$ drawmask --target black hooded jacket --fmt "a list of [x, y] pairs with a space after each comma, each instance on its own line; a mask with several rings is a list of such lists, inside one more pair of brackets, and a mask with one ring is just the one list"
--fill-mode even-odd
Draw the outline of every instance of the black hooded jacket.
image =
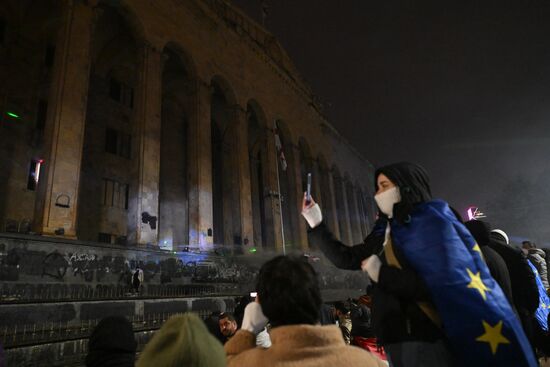
[[[383, 245], [387, 220], [385, 216], [381, 215], [374, 228], [363, 243], [350, 247], [337, 240], [324, 223], [308, 231], [308, 237], [309, 243], [320, 248], [327, 258], [338, 268], [352, 270], [360, 270], [362, 261], [372, 255], [378, 255], [382, 263], [378, 283], [374, 283], [372, 299], [372, 319], [374, 332], [380, 343], [385, 344], [398, 343], [408, 341], [427, 341], [432, 342], [444, 338], [443, 332], [424, 313], [416, 303], [420, 301], [431, 302], [429, 291], [422, 280], [408, 264], [401, 254], [394, 248], [395, 254], [403, 269], [388, 265], [384, 253]], [[430, 200], [431, 196], [427, 175], [423, 168], [410, 163], [399, 163], [381, 168], [376, 171], [375, 177], [382, 173], [390, 179], [399, 188], [402, 201], [394, 206], [394, 219], [404, 223], [410, 220], [415, 204]]]
[[513, 293], [511, 285], [510, 275], [507, 266], [505, 262], [499, 253], [490, 247], [490, 227], [488, 223], [478, 220], [470, 220], [464, 224], [475, 239], [480, 248], [491, 275], [499, 285], [510, 303], [514, 307]]
[[126, 318], [119, 316], [110, 316], [101, 320], [95, 328], [90, 337], [88, 345], [89, 350], [87, 355], [85, 361], [87, 367], [133, 367], [134, 365], [137, 345], [134, 334], [132, 325]]
[[539, 304], [539, 295], [537, 286], [535, 276], [521, 250], [506, 243], [496, 236], [491, 235], [489, 246], [499, 254], [505, 262], [509, 272], [513, 299], [515, 307], [520, 315], [533, 315], [537, 309]]

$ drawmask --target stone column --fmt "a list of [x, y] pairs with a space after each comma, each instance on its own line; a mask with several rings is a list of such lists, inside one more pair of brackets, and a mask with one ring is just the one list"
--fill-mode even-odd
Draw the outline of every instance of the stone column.
[[[299, 146], [292, 145], [294, 161], [294, 172], [290, 173], [294, 175], [295, 201], [294, 207], [291, 207], [291, 219], [294, 223], [294, 228], [296, 228], [296, 241], [299, 241], [301, 249], [305, 251], [309, 249], [307, 234], [307, 223], [300, 213], [302, 205], [302, 201], [304, 193], [303, 188], [306, 185], [302, 182], [301, 165], [300, 159], [295, 159], [300, 156], [300, 150]], [[293, 190], [291, 186], [289, 190]]]
[[360, 215], [357, 191], [354, 186], [350, 183], [351, 194], [351, 198], [348, 198], [351, 204], [351, 208], [349, 208], [350, 212], [350, 216], [351, 222], [353, 243], [357, 244], [363, 241], [361, 214]]
[[325, 203], [330, 206], [331, 215], [326, 219], [328, 219], [327, 225], [331, 229], [336, 238], [341, 238], [340, 233], [340, 228], [338, 218], [338, 207], [336, 201], [336, 193], [335, 188], [334, 177], [330, 169], [327, 168], [326, 174], [328, 186], [327, 198], [331, 202]]
[[141, 68], [139, 76], [138, 95], [135, 114], [138, 130], [138, 155], [139, 165], [136, 209], [132, 217], [136, 227], [136, 241], [138, 245], [158, 244], [158, 226], [160, 163], [161, 109], [162, 67], [163, 57], [160, 51], [149, 44], [144, 44], [141, 48]]
[[236, 145], [236, 152], [235, 156], [237, 160], [236, 165], [238, 169], [239, 198], [240, 204], [242, 245], [244, 246], [252, 244], [254, 237], [253, 231], [252, 204], [250, 174], [250, 168], [248, 142], [248, 123], [246, 110], [239, 106], [239, 105], [234, 106]]
[[267, 139], [266, 144], [266, 161], [267, 165], [266, 167], [267, 175], [265, 183], [267, 190], [266, 201], [270, 201], [271, 215], [273, 226], [273, 236], [274, 246], [277, 252], [282, 253], [283, 246], [282, 235], [281, 209], [279, 198], [279, 189], [277, 179], [277, 166], [279, 163], [275, 143], [275, 137], [273, 128], [267, 127], [266, 130]]
[[308, 163], [311, 168], [312, 178], [312, 188], [311, 188], [314, 199], [319, 205], [323, 209], [323, 200], [321, 192], [321, 181], [322, 179], [319, 165], [317, 159], [307, 158], [309, 162]]
[[45, 159], [44, 164], [45, 176], [39, 188], [35, 213], [35, 230], [46, 235], [56, 235], [76, 239], [76, 222], [80, 173], [85, 124], [90, 68], [90, 48], [94, 15], [93, 2], [86, 4], [80, 1], [66, 1], [63, 15], [64, 23], [59, 33], [56, 44], [56, 52], [52, 83], [49, 98], [48, 114], [45, 135]]
[[351, 213], [350, 208], [348, 204], [349, 203], [348, 198], [347, 187], [348, 183], [346, 179], [341, 178], [342, 182], [342, 193], [344, 213], [341, 214], [344, 216], [344, 229], [340, 228], [341, 232], [342, 241], [349, 245], [352, 245], [353, 239], [351, 221]]
[[211, 86], [199, 78], [196, 82], [196, 101], [194, 110], [189, 123], [188, 132], [189, 150], [188, 154], [189, 160], [189, 245], [197, 248], [201, 245], [213, 243], [212, 169], [211, 126]]

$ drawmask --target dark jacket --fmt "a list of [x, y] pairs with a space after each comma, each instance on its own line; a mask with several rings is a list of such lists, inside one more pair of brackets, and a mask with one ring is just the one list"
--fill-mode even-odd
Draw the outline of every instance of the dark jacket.
[[371, 312], [368, 306], [360, 303], [358, 304], [352, 304], [351, 309], [351, 320], [352, 324], [351, 335], [353, 337], [357, 336], [365, 338], [371, 338], [375, 337], [372, 327]]
[[548, 280], [546, 260], [545, 261], [546, 253], [541, 249], [536, 248], [532, 248], [528, 250], [528, 254], [527, 256], [531, 261], [536, 268], [540, 276], [545, 289], [549, 289], [549, 284]]
[[506, 264], [509, 272], [514, 304], [517, 310], [521, 314], [533, 315], [538, 307], [539, 303], [539, 297], [538, 290], [534, 274], [527, 262], [527, 260], [520, 249], [509, 245], [501, 241], [492, 238], [488, 245], [502, 257]]
[[423, 282], [407, 264], [395, 248], [395, 254], [402, 266], [402, 270], [388, 265], [383, 252], [383, 244], [386, 221], [382, 219], [378, 221], [372, 233], [365, 239], [364, 243], [353, 246], [347, 246], [335, 238], [324, 223], [308, 231], [308, 242], [319, 248], [336, 267], [349, 270], [361, 270], [361, 261], [374, 254], [378, 254], [383, 264], [380, 271], [379, 282], [373, 285], [372, 306], [372, 325], [375, 334], [381, 344], [397, 343], [407, 341], [433, 341], [444, 338], [444, 334], [424, 313], [415, 302], [430, 300], [429, 292]]
[[490, 227], [488, 223], [478, 220], [470, 220], [464, 224], [475, 239], [480, 248], [491, 275], [499, 285], [507, 299], [514, 308], [513, 292], [508, 268], [504, 260], [499, 253], [490, 247]]
[[132, 325], [126, 318], [119, 316], [110, 316], [103, 319], [99, 322], [90, 336], [88, 346], [89, 350], [87, 355], [85, 361], [87, 367], [133, 367], [134, 365], [137, 345], [134, 334]]

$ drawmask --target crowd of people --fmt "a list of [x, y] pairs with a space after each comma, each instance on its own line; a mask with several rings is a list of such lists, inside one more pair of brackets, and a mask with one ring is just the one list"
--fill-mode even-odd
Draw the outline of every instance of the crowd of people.
[[[233, 313], [214, 313], [203, 321], [193, 314], [172, 317], [158, 331], [137, 358], [136, 366], [347, 366], [443, 367], [450, 366], [491, 366], [536, 367], [542, 357], [550, 355], [550, 336], [548, 332], [549, 291], [547, 253], [528, 240], [514, 247], [505, 232], [479, 220], [463, 221], [459, 213], [443, 201], [432, 199], [428, 175], [422, 167], [409, 163], [398, 163], [378, 169], [375, 174], [376, 202], [380, 213], [372, 230], [362, 244], [348, 246], [337, 239], [323, 220], [322, 210], [312, 197], [304, 197], [302, 214], [309, 225], [308, 238], [337, 268], [367, 272], [371, 282], [364, 296], [330, 304], [323, 303], [317, 274], [305, 257], [279, 256], [265, 263], [259, 271], [255, 297], [243, 297]], [[90, 339], [87, 366], [134, 366], [136, 347], [130, 323], [122, 317], [110, 317], [100, 322]]]

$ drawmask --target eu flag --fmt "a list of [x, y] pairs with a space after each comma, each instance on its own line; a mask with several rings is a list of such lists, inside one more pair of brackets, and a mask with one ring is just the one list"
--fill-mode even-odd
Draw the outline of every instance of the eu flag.
[[441, 319], [443, 328], [457, 357], [461, 359], [464, 366], [538, 367], [531, 347], [517, 318], [501, 289], [491, 276], [484, 261], [479, 247], [470, 233], [456, 218], [445, 202], [440, 200], [434, 200], [417, 205], [413, 212], [409, 223], [403, 224], [392, 221], [391, 228], [393, 246], [399, 250], [424, 281], [430, 290], [434, 304]]
[[539, 306], [536, 310], [535, 315], [537, 322], [543, 331], [548, 331], [548, 317], [550, 305], [550, 300], [547, 295], [546, 290], [541, 280], [540, 275], [535, 267], [529, 259], [528, 264], [535, 275], [539, 296]]

